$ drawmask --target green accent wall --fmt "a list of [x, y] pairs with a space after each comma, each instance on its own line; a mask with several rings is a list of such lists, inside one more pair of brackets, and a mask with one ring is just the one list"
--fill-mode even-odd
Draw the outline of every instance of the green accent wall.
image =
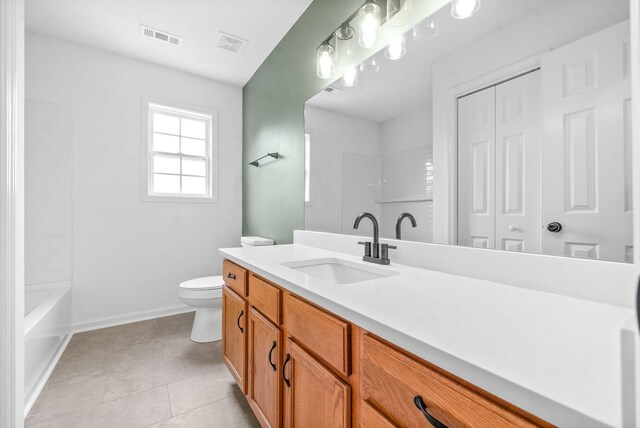
[[[294, 230], [304, 228], [304, 102], [331, 83], [316, 77], [316, 47], [362, 4], [364, 0], [314, 0], [300, 18], [266, 59], [243, 89], [243, 235], [256, 235], [274, 239], [277, 244], [292, 243]], [[383, 26], [376, 48], [368, 50], [360, 49], [353, 58], [353, 65], [357, 64], [384, 46], [392, 34], [405, 31], [436, 10], [448, 3], [448, 0], [414, 0], [414, 12], [411, 22], [404, 27], [394, 28]], [[268, 159], [258, 167], [247, 165], [251, 161], [276, 150], [281, 156], [280, 160]], [[342, 75], [339, 68], [335, 76]], [[340, 207], [325, 207], [329, 209], [340, 209]]]

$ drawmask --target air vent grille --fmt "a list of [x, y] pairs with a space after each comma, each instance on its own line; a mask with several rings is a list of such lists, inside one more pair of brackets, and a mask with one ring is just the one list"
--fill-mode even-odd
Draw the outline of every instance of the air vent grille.
[[175, 46], [180, 46], [182, 42], [182, 38], [171, 34], [164, 31], [157, 30], [153, 28], [144, 25], [140, 25], [140, 34], [144, 36], [158, 40]]
[[241, 54], [247, 44], [247, 40], [223, 32], [219, 32], [216, 38], [215, 43], [215, 47], [221, 49], [234, 53]]
[[337, 87], [329, 86], [325, 88], [324, 91], [330, 93], [335, 91], [337, 92], [342, 91], [342, 89]]

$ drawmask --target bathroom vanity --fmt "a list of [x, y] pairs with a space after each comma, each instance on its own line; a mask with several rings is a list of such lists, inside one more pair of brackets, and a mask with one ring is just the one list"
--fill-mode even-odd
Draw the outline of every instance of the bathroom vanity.
[[464, 426], [552, 426], [542, 420], [494, 396], [373, 334], [277, 284], [267, 281], [256, 274], [226, 259], [223, 268], [226, 285], [223, 290], [223, 358], [263, 426], [389, 427], [400, 426]]
[[[580, 406], [598, 399], [591, 390], [606, 387], [597, 373], [606, 377], [619, 367], [605, 346], [593, 345], [605, 337], [613, 337], [634, 315], [626, 309], [397, 264], [381, 267], [362, 262], [361, 257], [295, 244], [261, 248], [223, 248], [225, 286], [223, 292], [223, 358], [263, 426], [384, 426], [488, 427], [509, 426], [607, 426], [606, 403], [589, 414]], [[592, 336], [570, 338], [566, 336], [579, 322]], [[566, 314], [590, 312], [589, 320], [572, 319]], [[588, 351], [590, 358], [579, 360]]]

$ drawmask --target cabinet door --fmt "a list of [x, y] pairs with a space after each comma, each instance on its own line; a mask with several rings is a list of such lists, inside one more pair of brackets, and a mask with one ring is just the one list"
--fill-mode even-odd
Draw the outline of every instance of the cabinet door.
[[351, 388], [289, 338], [287, 340], [287, 350], [282, 369], [282, 373], [285, 384], [285, 427], [330, 427], [334, 428], [347, 427], [351, 426]]
[[280, 427], [281, 409], [280, 397], [281, 383], [279, 359], [281, 347], [280, 330], [253, 308], [249, 309], [249, 340], [248, 347], [249, 351], [248, 376], [248, 401], [263, 427]]
[[248, 310], [246, 301], [234, 293], [225, 286], [223, 290], [223, 334], [222, 338], [223, 354], [224, 361], [244, 394], [246, 394], [247, 342], [246, 337]]

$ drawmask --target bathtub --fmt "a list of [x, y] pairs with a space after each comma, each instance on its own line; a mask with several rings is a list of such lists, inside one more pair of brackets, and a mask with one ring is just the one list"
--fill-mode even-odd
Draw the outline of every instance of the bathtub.
[[70, 337], [71, 305], [71, 289], [69, 281], [43, 284], [29, 285], [25, 286], [25, 395], [25, 415], [27, 414], [37, 397], [56, 364]]

